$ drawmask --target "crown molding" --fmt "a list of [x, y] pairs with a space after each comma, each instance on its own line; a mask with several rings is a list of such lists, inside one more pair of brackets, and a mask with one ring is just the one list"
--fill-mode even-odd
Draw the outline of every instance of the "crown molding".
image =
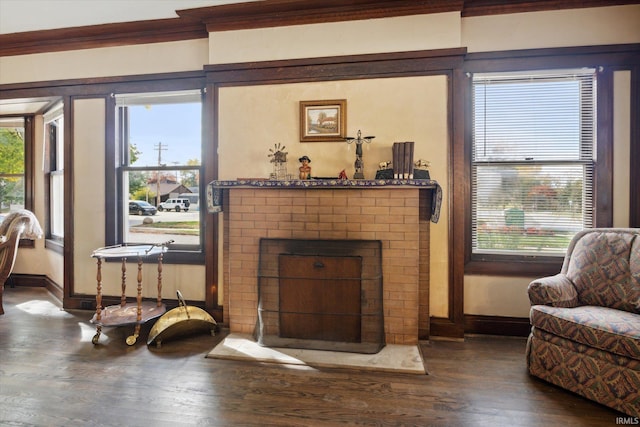
[[370, 19], [458, 11], [462, 11], [464, 0], [458, 0], [396, 0], [392, 1], [384, 0], [268, 0], [175, 11], [181, 17], [188, 17], [203, 22], [209, 32], [297, 25]]
[[6, 34], [0, 34], [0, 57], [72, 50], [176, 41], [207, 38], [210, 32], [359, 20], [448, 12], [460, 12], [462, 17], [580, 8], [598, 7], [640, 3], [638, 0], [392, 0], [264, 0], [259, 1], [181, 10], [176, 11], [178, 18], [118, 23]]
[[157, 20], [139, 21], [57, 29], [5, 34], [0, 35], [0, 57], [9, 56], [83, 49], [142, 44], [188, 40], [208, 37], [208, 33], [204, 25], [200, 22], [185, 18], [170, 18]]
[[480, 16], [533, 12], [568, 9], [602, 7], [640, 3], [638, 0], [464, 0], [464, 6], [461, 13], [462, 17]]

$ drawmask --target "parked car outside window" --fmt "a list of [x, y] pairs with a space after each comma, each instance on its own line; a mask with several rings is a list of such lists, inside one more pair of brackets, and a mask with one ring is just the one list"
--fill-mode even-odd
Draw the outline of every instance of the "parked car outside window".
[[185, 212], [189, 210], [190, 202], [187, 198], [177, 198], [175, 199], [169, 199], [159, 204], [158, 209], [159, 211], [168, 210], [174, 210], [179, 213], [181, 210]]
[[129, 202], [129, 214], [146, 215], [154, 215], [157, 213], [157, 209], [152, 205], [145, 201], [135, 200]]

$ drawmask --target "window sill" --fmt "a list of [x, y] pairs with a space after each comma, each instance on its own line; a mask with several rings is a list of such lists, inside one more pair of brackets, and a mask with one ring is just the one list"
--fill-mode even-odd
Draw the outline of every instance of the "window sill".
[[468, 261], [465, 265], [465, 274], [474, 275], [506, 276], [523, 277], [543, 277], [558, 274], [561, 269], [564, 257], [548, 257], [543, 259], [537, 259], [534, 261], [523, 259], [518, 259], [508, 260], [504, 259], [486, 260], [474, 260]]
[[64, 254], [64, 245], [62, 241], [51, 239], [46, 239], [45, 242], [45, 248], [49, 249], [53, 251], [62, 255]]
[[[163, 264], [172, 264], [195, 265], [205, 265], [205, 257], [203, 252], [194, 252], [174, 250], [171, 250], [163, 254]], [[157, 256], [150, 256], [144, 259], [144, 263], [153, 263], [157, 262]], [[121, 262], [121, 260], [117, 258], [105, 258], [104, 262]]]

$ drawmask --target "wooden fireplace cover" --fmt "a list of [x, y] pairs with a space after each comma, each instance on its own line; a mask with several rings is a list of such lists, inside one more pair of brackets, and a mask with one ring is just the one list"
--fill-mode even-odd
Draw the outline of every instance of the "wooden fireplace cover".
[[361, 342], [361, 292], [362, 258], [358, 256], [329, 256], [280, 254], [279, 259], [279, 268], [280, 284], [279, 288], [280, 324], [280, 337], [343, 342]]

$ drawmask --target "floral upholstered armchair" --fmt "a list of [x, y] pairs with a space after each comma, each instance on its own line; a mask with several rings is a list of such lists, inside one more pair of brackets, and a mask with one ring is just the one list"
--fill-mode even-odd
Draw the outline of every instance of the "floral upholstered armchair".
[[632, 416], [640, 417], [640, 229], [600, 229], [583, 230], [575, 236], [570, 244], [560, 274], [532, 281], [527, 290], [531, 304], [530, 319], [532, 328], [527, 347], [527, 363], [530, 374]]
[[0, 315], [4, 314], [2, 302], [2, 297], [5, 283], [11, 273], [14, 266], [20, 239], [25, 238], [33, 239], [42, 237], [43, 233], [38, 220], [32, 212], [27, 210], [20, 210], [9, 213], [0, 224]]

